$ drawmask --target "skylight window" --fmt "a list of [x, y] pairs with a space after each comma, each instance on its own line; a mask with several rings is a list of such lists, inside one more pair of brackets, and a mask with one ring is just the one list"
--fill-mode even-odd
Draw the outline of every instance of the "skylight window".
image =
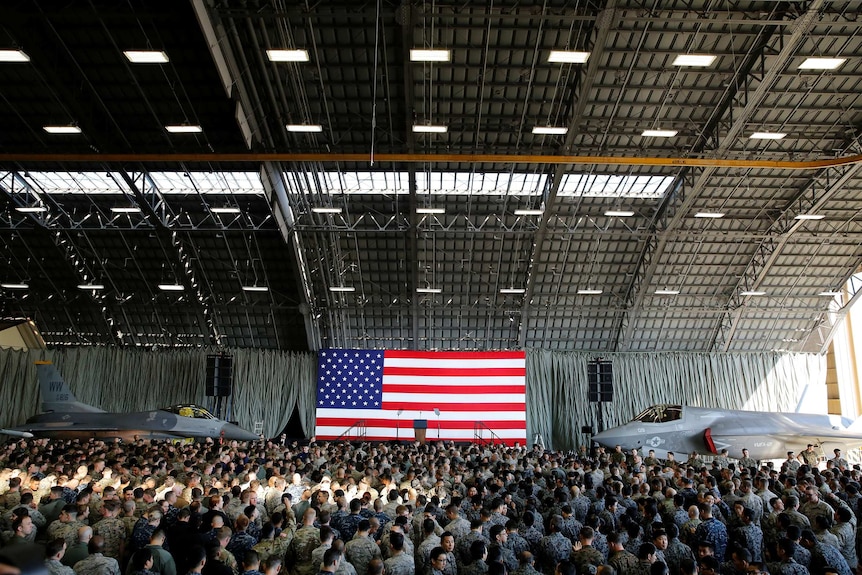
[[558, 196], [607, 197], [650, 198], [662, 198], [673, 180], [672, 176], [638, 175], [568, 174], [563, 177]]

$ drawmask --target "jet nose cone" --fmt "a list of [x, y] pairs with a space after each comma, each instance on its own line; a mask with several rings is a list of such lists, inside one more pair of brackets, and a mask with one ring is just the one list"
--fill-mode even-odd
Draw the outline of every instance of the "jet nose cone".
[[593, 440], [603, 445], [608, 446], [614, 446], [618, 443], [619, 435], [611, 430], [606, 430], [593, 435], [592, 438]]
[[226, 440], [249, 441], [255, 441], [260, 439], [260, 437], [251, 432], [231, 423], [227, 423], [223, 425], [222, 430], [223, 435]]

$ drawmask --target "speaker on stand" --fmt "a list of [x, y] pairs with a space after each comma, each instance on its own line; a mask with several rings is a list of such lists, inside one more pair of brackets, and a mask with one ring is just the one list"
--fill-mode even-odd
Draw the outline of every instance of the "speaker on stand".
[[214, 398], [215, 402], [214, 415], [219, 418], [230, 420], [232, 415], [229, 409], [226, 417], [224, 413], [225, 398], [230, 398], [232, 394], [232, 356], [222, 353], [217, 354], [212, 354], [207, 356], [205, 387], [206, 387], [206, 396]]

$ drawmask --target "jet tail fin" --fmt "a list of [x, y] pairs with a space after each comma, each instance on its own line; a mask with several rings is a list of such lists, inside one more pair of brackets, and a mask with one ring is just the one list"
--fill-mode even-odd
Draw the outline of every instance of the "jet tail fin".
[[79, 402], [52, 362], [48, 361], [36, 361], [37, 372], [42, 398], [42, 412], [102, 412], [102, 410], [90, 405]]

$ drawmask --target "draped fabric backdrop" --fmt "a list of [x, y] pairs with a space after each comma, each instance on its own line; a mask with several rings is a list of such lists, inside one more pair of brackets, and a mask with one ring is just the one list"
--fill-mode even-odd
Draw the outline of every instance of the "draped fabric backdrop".
[[[188, 349], [157, 351], [94, 347], [25, 352], [0, 348], [0, 427], [14, 426], [37, 412], [40, 403], [34, 360], [51, 359], [79, 399], [110, 411], [146, 410], [178, 403], [211, 404], [205, 396], [206, 356], [221, 350], [233, 356], [234, 380], [234, 419], [250, 430], [258, 420], [264, 422], [264, 435], [272, 436], [283, 430], [296, 406], [303, 428], [309, 436], [315, 428], [316, 373], [317, 359], [314, 353], [243, 349]], [[806, 386], [821, 394], [826, 374], [826, 356], [811, 354], [741, 353], [608, 353], [599, 357], [613, 363], [614, 401], [601, 407], [605, 428], [625, 422], [650, 404], [675, 403], [699, 406], [793, 412]], [[573, 449], [588, 442], [580, 427], [597, 423], [597, 406], [587, 402], [587, 363], [600, 356], [592, 353], [534, 350], [527, 350], [527, 420], [528, 442], [541, 433], [546, 448]]]

